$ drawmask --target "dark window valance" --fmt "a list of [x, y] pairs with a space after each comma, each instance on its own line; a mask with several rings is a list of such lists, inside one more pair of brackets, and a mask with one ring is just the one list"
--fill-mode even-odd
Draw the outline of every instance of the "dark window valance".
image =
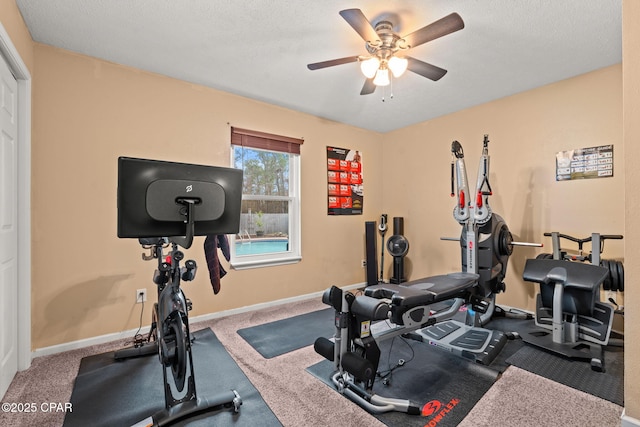
[[231, 127], [231, 144], [234, 145], [274, 151], [284, 152], [294, 154], [300, 154], [300, 146], [305, 142], [301, 139], [282, 136], [256, 131]]

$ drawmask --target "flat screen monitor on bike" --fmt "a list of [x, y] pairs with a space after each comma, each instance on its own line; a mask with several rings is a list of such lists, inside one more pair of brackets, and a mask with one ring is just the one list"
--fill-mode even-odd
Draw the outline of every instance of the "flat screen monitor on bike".
[[117, 233], [119, 238], [174, 237], [186, 236], [191, 239], [195, 235], [235, 234], [239, 231], [241, 197], [242, 193], [242, 170], [230, 168], [125, 157], [118, 157], [118, 186], [117, 195], [118, 225]]

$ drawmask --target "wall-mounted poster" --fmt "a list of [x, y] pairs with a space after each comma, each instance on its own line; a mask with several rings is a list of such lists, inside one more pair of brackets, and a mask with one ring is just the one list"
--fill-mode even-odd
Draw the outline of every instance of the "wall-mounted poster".
[[613, 145], [605, 145], [595, 147], [583, 148], [559, 152], [556, 155], [556, 181], [611, 177], [613, 176]]
[[328, 215], [361, 215], [363, 207], [362, 155], [359, 151], [327, 146], [327, 172], [328, 194]]

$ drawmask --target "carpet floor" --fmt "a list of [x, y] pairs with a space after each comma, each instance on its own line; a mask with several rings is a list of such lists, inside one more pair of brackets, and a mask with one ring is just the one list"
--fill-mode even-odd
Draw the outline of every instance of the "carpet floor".
[[[282, 305], [192, 324], [192, 330], [211, 328], [221, 343], [265, 402], [280, 424], [285, 426], [380, 427], [387, 425], [343, 396], [308, 372], [307, 368], [325, 360], [314, 351], [311, 345], [268, 359], [264, 357], [242, 338], [236, 331], [327, 308], [318, 300], [314, 299], [293, 304]], [[503, 426], [521, 427], [534, 425], [538, 427], [573, 426], [619, 426], [623, 407], [616, 404], [511, 365], [506, 369], [460, 422], [461, 427]], [[125, 340], [114, 342], [34, 359], [30, 368], [17, 374], [1, 402], [10, 404], [33, 403], [37, 411], [27, 412], [0, 412], [0, 423], [3, 427], [42, 426], [62, 426], [65, 418], [65, 411], [43, 410], [50, 403], [69, 403], [82, 358], [119, 349], [127, 345]], [[213, 425], [237, 425], [217, 423]]]

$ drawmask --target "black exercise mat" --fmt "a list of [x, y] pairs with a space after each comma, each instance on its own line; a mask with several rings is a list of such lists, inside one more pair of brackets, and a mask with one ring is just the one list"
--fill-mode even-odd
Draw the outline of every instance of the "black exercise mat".
[[613, 349], [605, 351], [604, 361], [605, 369], [604, 373], [593, 371], [588, 362], [568, 359], [548, 352], [529, 345], [525, 345], [511, 357], [507, 359], [508, 363], [546, 378], [609, 401], [624, 407], [624, 385], [623, 381], [624, 365], [624, 352], [620, 349]]
[[[373, 390], [378, 395], [391, 398], [408, 399], [424, 407], [425, 414], [432, 411], [429, 415], [410, 415], [398, 412], [392, 412], [373, 415], [386, 425], [394, 427], [424, 426], [433, 423], [439, 427], [457, 426], [467, 414], [493, 384], [506, 367], [503, 359], [495, 361], [496, 366], [484, 366], [430, 346], [426, 343], [410, 340], [402, 340], [398, 338], [380, 343], [381, 359], [378, 370], [380, 372], [387, 370], [391, 359], [393, 367], [401, 359], [405, 359], [405, 364], [393, 372], [388, 386], [384, 385], [380, 378], [376, 380]], [[336, 390], [331, 378], [334, 371], [334, 363], [326, 360], [307, 368], [307, 371]], [[507, 351], [510, 346], [514, 344], [510, 340], [505, 347]]]
[[312, 312], [277, 321], [238, 330], [237, 333], [243, 338], [266, 359], [272, 358], [310, 345], [319, 337], [332, 337], [335, 331], [334, 320], [334, 309], [329, 308]]
[[[114, 360], [114, 351], [94, 356], [83, 358], [70, 400], [73, 406], [73, 411], [66, 414], [64, 427], [87, 426], [129, 426], [139, 422], [163, 409], [165, 405], [164, 400], [162, 369], [157, 355], [129, 359], [119, 362]], [[243, 401], [239, 414], [235, 414], [229, 409], [202, 415], [178, 425], [199, 426], [222, 425], [249, 426], [265, 425], [277, 426], [281, 424], [245, 375], [225, 349], [211, 329], [204, 329], [194, 333], [193, 354], [197, 395], [202, 398], [211, 398], [221, 392], [232, 389], [236, 389]]]

